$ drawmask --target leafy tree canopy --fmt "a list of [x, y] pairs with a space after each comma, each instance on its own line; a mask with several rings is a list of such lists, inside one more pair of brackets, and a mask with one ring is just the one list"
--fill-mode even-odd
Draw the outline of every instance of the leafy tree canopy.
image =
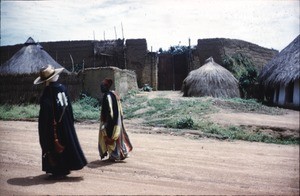
[[253, 96], [253, 88], [257, 83], [258, 72], [250, 59], [244, 55], [240, 53], [235, 54], [231, 56], [227, 55], [223, 58], [223, 66], [227, 69], [236, 77], [239, 82], [240, 88], [244, 97], [247, 98], [252, 98]]

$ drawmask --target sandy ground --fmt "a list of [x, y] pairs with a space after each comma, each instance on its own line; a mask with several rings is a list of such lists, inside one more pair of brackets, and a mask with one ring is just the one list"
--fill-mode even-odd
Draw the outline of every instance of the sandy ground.
[[211, 139], [191, 139], [186, 137], [163, 134], [153, 134], [137, 133], [139, 128], [127, 121], [128, 133], [134, 147], [130, 157], [123, 162], [113, 163], [99, 160], [97, 146], [98, 124], [76, 124], [77, 133], [83, 150], [89, 163], [84, 169], [72, 172], [68, 178], [60, 181], [46, 180], [46, 176], [41, 170], [41, 151], [38, 139], [37, 122], [7, 121], [0, 121], [0, 195], [75, 195], [120, 195], [144, 195], [155, 194], [162, 195], [187, 194], [206, 195], [210, 194], [217, 195], [221, 194], [233, 195], [237, 194], [242, 195], [254, 194], [259, 195], [299, 195], [299, 145], [282, 145], [236, 141], [223, 141]]
[[268, 115], [264, 114], [248, 113], [229, 113], [221, 112], [210, 115], [210, 119], [211, 119], [221, 124], [230, 125], [239, 125], [258, 126], [262, 127], [279, 128], [285, 130], [298, 130], [299, 132], [299, 113], [298, 111], [288, 110], [288, 113], [281, 115]]

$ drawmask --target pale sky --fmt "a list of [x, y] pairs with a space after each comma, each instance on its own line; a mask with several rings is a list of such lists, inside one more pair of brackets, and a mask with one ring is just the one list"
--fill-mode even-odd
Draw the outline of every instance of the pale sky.
[[1, 0], [1, 46], [9, 45], [22, 44], [31, 36], [36, 42], [79, 40], [103, 40], [105, 35], [105, 40], [119, 38], [131, 39], [146, 38], [149, 50], [157, 51], [161, 47], [167, 50], [170, 46], [179, 45], [188, 45], [188, 39], [191, 38], [191, 45], [197, 45], [197, 39], [214, 38], [227, 38], [244, 40], [268, 48], [273, 48], [280, 51], [299, 35], [299, 0], [71, 0], [23, 1]]

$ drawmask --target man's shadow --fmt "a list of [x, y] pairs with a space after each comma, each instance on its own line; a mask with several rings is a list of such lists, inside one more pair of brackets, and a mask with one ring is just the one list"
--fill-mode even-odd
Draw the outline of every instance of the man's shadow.
[[57, 179], [57, 180], [49, 178], [50, 177], [46, 174], [42, 174], [42, 175], [17, 178], [8, 179], [7, 182], [8, 184], [20, 186], [31, 186], [43, 184], [53, 184], [57, 182], [78, 182], [83, 180], [83, 177], [70, 177], [68, 176], [62, 179]]
[[118, 164], [127, 163], [124, 161], [112, 161], [108, 159], [104, 160], [96, 160], [89, 163], [88, 163], [87, 167], [91, 168], [95, 168], [108, 166], [114, 164]]

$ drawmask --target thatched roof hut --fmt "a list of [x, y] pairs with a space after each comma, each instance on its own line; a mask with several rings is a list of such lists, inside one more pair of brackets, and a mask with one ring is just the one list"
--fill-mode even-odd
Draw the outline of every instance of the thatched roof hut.
[[[16, 53], [7, 61], [2, 65], [0, 67], [0, 75], [14, 75], [33, 74], [37, 74], [44, 65], [50, 64], [56, 68], [62, 68], [62, 66], [55, 61], [46, 51], [44, 51], [42, 46], [38, 44], [30, 37], [29, 37], [22, 48]], [[64, 70], [65, 73], [70, 73], [66, 70]]]
[[198, 97], [207, 96], [227, 98], [240, 97], [240, 94], [237, 80], [228, 70], [224, 68], [220, 65], [214, 62], [213, 58], [211, 57], [206, 60], [204, 65], [197, 69], [190, 72], [183, 82], [182, 90], [184, 94], [183, 96], [193, 97], [191, 96]]
[[300, 36], [299, 34], [297, 38], [296, 38], [285, 48], [274, 58], [267, 64], [264, 66], [262, 71], [261, 72], [259, 77], [261, 81], [264, 86], [268, 86], [287, 85], [287, 84], [300, 78], [300, 63], [299, 54], [300, 40]]
[[295, 39], [274, 58], [267, 64], [263, 68], [259, 76], [260, 82], [265, 88], [265, 94], [267, 99], [272, 102], [278, 105], [292, 107], [296, 106], [299, 107], [300, 105], [300, 48], [299, 50], [300, 42], [300, 34]]
[[[25, 43], [23, 47], [13, 55], [10, 59], [0, 66], [0, 104], [7, 103], [15, 104], [26, 103], [38, 103], [39, 98], [42, 91], [43, 85], [34, 85], [33, 82], [39, 74], [40, 69], [44, 66], [48, 64], [52, 65], [56, 68], [62, 68], [62, 66], [55, 61], [46, 51], [44, 51], [42, 46], [38, 44], [30, 37]], [[72, 99], [76, 99], [81, 91], [82, 84], [81, 79], [76, 76], [78, 75], [71, 75], [69, 71], [65, 70], [63, 71], [69, 75], [62, 74], [60, 78], [67, 86], [69, 90], [69, 94]]]

